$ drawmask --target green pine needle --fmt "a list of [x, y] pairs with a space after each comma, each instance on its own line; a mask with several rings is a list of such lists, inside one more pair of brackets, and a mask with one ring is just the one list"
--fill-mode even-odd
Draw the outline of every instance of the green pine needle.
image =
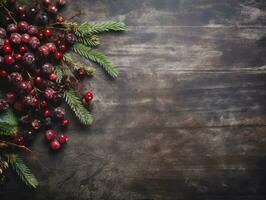
[[100, 40], [99, 36], [95, 35], [89, 35], [91, 36], [84, 37], [80, 37], [78, 40], [78, 42], [83, 44], [87, 46], [94, 47], [98, 46], [99, 44], [100, 46]]
[[98, 51], [84, 45], [79, 43], [77, 43], [72, 47], [74, 51], [84, 57], [93, 61], [97, 63], [104, 68], [106, 72], [113, 78], [118, 76], [118, 70], [117, 68], [105, 55]]
[[121, 31], [125, 30], [126, 27], [124, 23], [123, 22], [107, 21], [109, 22], [97, 23], [91, 23], [85, 22], [81, 24], [79, 28], [75, 30], [75, 34], [80, 37], [82, 37], [86, 35], [96, 34], [99, 33], [111, 31]]
[[92, 123], [93, 119], [90, 113], [89, 112], [83, 105], [79, 98], [76, 94], [74, 90], [70, 89], [64, 92], [64, 97], [67, 104], [68, 104], [75, 114], [83, 124], [88, 125]]
[[17, 126], [11, 125], [7, 123], [3, 122], [0, 122], [0, 135], [9, 136], [16, 136], [18, 131], [17, 130]]
[[55, 72], [55, 73], [57, 76], [56, 82], [59, 83], [61, 83], [64, 73], [64, 71], [57, 66], [57, 67], [54, 72]]
[[22, 159], [17, 155], [13, 154], [8, 156], [9, 163], [19, 176], [24, 183], [30, 187], [35, 188], [38, 186], [38, 182], [36, 178], [31, 172], [29, 168], [25, 165]]
[[73, 58], [72, 58], [71, 54], [67, 53], [65, 53], [63, 57], [63, 60], [68, 63], [72, 63], [73, 62]]

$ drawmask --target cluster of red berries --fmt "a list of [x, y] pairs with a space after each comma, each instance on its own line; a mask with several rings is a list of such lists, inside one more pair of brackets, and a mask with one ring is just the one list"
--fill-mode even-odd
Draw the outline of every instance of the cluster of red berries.
[[[52, 149], [59, 149], [68, 139], [67, 135], [63, 133], [57, 134], [52, 128], [59, 128], [63, 131], [69, 126], [69, 121], [65, 116], [65, 111], [62, 106], [63, 92], [69, 85], [68, 79], [63, 80], [60, 84], [56, 82], [57, 78], [55, 71], [56, 66], [60, 65], [64, 52], [75, 43], [77, 39], [76, 35], [65, 30], [61, 31], [56, 31], [53, 26], [48, 25], [57, 22], [64, 22], [64, 17], [57, 15], [58, 9], [62, 8], [65, 4], [65, 0], [57, 0], [54, 6], [51, 0], [44, 0], [42, 4], [37, 3], [29, 7], [22, 4], [16, 4], [15, 0], [8, 1], [10, 10], [9, 15], [2, 19], [0, 30], [0, 89], [6, 93], [0, 101], [0, 110], [6, 110], [11, 106], [15, 111], [19, 119], [19, 129], [20, 135], [14, 139], [18, 144], [23, 145], [28, 142], [34, 137], [35, 133], [41, 130], [46, 130], [46, 137], [50, 143]], [[89, 91], [84, 94], [82, 99], [83, 103], [89, 103], [93, 98], [93, 93]]]

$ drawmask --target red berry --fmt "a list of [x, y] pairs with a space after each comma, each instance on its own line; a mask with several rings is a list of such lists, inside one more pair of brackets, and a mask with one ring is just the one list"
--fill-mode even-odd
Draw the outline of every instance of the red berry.
[[50, 143], [50, 147], [54, 150], [56, 150], [60, 149], [61, 145], [58, 141], [59, 140], [54, 140]]
[[17, 33], [12, 33], [10, 37], [10, 40], [13, 44], [18, 45], [21, 43], [21, 35]]
[[47, 43], [46, 45], [50, 53], [52, 53], [56, 52], [56, 45], [53, 43]]
[[58, 139], [59, 143], [63, 144], [67, 142], [68, 140], [68, 136], [65, 134], [60, 134], [58, 137]]
[[43, 82], [43, 81], [42, 77], [38, 76], [36, 77], [35, 78], [35, 83], [38, 84], [42, 84]]
[[20, 30], [22, 32], [26, 32], [28, 29], [29, 25], [26, 21], [23, 21], [19, 22], [17, 26], [18, 30]]
[[32, 25], [31, 24], [28, 28], [28, 32], [30, 35], [34, 35], [38, 34], [38, 28], [36, 26]]
[[62, 124], [60, 124], [64, 127], [67, 127], [69, 124], [69, 120], [67, 119], [63, 119], [62, 122]]
[[15, 55], [15, 60], [17, 61], [22, 60], [23, 57], [22, 54], [18, 53]]
[[44, 7], [45, 6], [47, 7], [52, 4], [52, 0], [43, 0]]
[[63, 58], [63, 54], [60, 52], [56, 52], [54, 55], [54, 59], [57, 60], [59, 60]]
[[5, 56], [4, 57], [4, 62], [7, 64], [13, 64], [15, 61], [12, 55], [7, 55]]
[[4, 39], [3, 43], [4, 41], [4, 45], [10, 45], [10, 40], [8, 39]]
[[19, 47], [19, 52], [21, 53], [25, 53], [27, 51], [27, 47], [23, 45]]
[[65, 44], [61, 44], [60, 46], [59, 44], [59, 49], [61, 52], [65, 52], [67, 49], [67, 48]]
[[39, 46], [38, 50], [41, 56], [47, 57], [49, 54], [49, 50], [47, 46], [45, 45], [44, 45], [40, 47]]
[[7, 71], [2, 69], [1, 71], [0, 69], [0, 77], [7, 77], [8, 76], [8, 72]]
[[87, 74], [85, 70], [86, 69], [81, 68], [79, 69], [78, 70], [78, 74], [79, 78], [83, 79], [86, 75]]
[[65, 6], [66, 2], [65, 0], [57, 0], [56, 3], [59, 7], [61, 7]]
[[23, 4], [18, 4], [16, 7], [17, 12], [20, 14], [24, 14], [26, 11], [26, 6]]
[[6, 100], [10, 103], [13, 103], [15, 99], [15, 97], [16, 97], [14, 92], [7, 92], [5, 96], [6, 96]]
[[51, 110], [47, 110], [49, 109], [43, 111], [43, 116], [46, 117], [50, 117], [52, 114]]
[[39, 104], [39, 100], [36, 98], [34, 98], [33, 101], [34, 106], [37, 107]]
[[84, 96], [85, 100], [88, 102], [92, 100], [94, 96], [92, 92], [91, 91], [87, 91]]
[[48, 12], [48, 13], [52, 14], [56, 14], [58, 10], [56, 6], [54, 5], [49, 5], [47, 10]]
[[56, 93], [54, 89], [50, 88], [46, 88], [44, 92], [46, 98], [48, 99], [52, 99], [53, 97]]
[[57, 79], [57, 75], [55, 73], [51, 73], [49, 76], [49, 78], [51, 81], [55, 81]]
[[46, 132], [46, 136], [47, 140], [49, 140], [50, 141], [55, 139], [56, 132], [53, 130], [47, 130]]
[[25, 35], [24, 33], [21, 37], [22, 42], [27, 43], [29, 43], [31, 38], [30, 35], [25, 33]]
[[12, 50], [11, 46], [7, 45], [4, 45], [2, 49], [4, 53], [6, 53], [7, 54], [12, 52]]
[[51, 37], [53, 34], [53, 29], [51, 28], [45, 28], [43, 32], [44, 36], [47, 37]]
[[48, 104], [44, 99], [41, 103], [42, 108], [43, 107], [47, 107], [48, 105]]
[[16, 140], [17, 144], [22, 145], [24, 145], [24, 137], [22, 136], [17, 136], [15, 140]]

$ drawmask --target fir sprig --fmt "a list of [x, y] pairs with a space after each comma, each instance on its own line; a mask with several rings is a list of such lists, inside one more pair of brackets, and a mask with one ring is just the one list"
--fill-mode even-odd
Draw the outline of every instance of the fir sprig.
[[17, 134], [17, 126], [11, 125], [7, 123], [3, 122], [0, 122], [0, 135], [9, 136], [16, 136]]
[[118, 76], [118, 70], [116, 66], [102, 53], [96, 50], [79, 43], [77, 43], [72, 47], [74, 51], [85, 58], [97, 63], [104, 68], [106, 72], [113, 78]]
[[87, 46], [94, 47], [98, 46], [100, 44], [100, 40], [99, 36], [95, 35], [90, 35], [86, 37], [82, 37], [78, 38], [78, 42], [83, 44]]
[[126, 27], [124, 23], [123, 22], [107, 21], [109, 22], [97, 23], [91, 23], [85, 22], [80, 25], [75, 31], [75, 34], [80, 37], [85, 37], [83, 36], [94, 34], [111, 31], [121, 31], [125, 30]]
[[8, 161], [9, 163], [19, 176], [24, 183], [29, 186], [33, 188], [36, 188], [38, 186], [38, 182], [36, 178], [31, 172], [29, 168], [24, 164], [23, 160], [19, 156], [15, 154], [12, 154], [8, 156]]
[[64, 92], [64, 98], [67, 104], [68, 104], [75, 114], [83, 124], [88, 125], [92, 123], [93, 119], [91, 115], [87, 109], [85, 108], [80, 100], [80, 98], [78, 97], [73, 89], [69, 89]]
[[54, 72], [55, 72], [55, 73], [57, 76], [56, 82], [59, 83], [61, 83], [64, 73], [64, 72], [61, 68], [57, 67]]

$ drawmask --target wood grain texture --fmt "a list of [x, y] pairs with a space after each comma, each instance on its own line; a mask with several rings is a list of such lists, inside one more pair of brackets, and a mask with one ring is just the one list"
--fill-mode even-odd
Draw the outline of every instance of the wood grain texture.
[[127, 31], [121, 34], [103, 34], [101, 49], [119, 66], [120, 74], [116, 81], [109, 80], [99, 68], [96, 77], [87, 84], [86, 88], [92, 88], [95, 92], [96, 97], [94, 113], [95, 121], [90, 128], [81, 127], [74, 118], [69, 131], [71, 141], [63, 150], [55, 154], [50, 152], [42, 136], [38, 137], [32, 147], [39, 158], [35, 161], [28, 159], [28, 163], [40, 181], [40, 187], [35, 191], [29, 191], [22, 185], [17, 183], [17, 179], [13, 180], [0, 191], [0, 199], [55, 200], [71, 199], [76, 200], [260, 200], [266, 199], [266, 93], [265, 89], [266, 83], [266, 2], [261, 0], [99, 0], [77, 0], [72, 2], [65, 12], [69, 16], [75, 11], [81, 10], [85, 13], [80, 20], [103, 21], [111, 19], [125, 21], [128, 26]]

